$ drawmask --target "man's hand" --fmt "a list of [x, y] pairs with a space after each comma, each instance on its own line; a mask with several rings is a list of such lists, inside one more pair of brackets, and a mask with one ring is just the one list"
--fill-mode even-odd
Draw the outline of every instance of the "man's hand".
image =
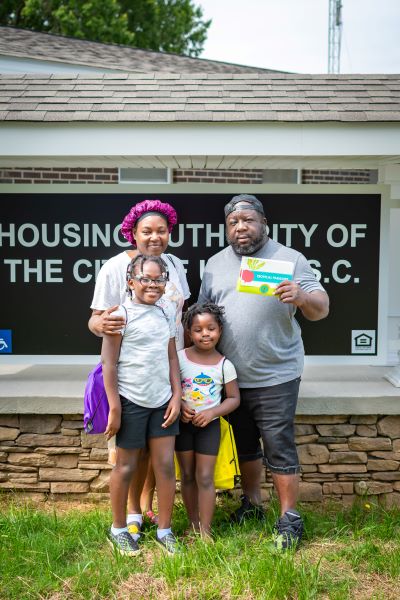
[[107, 426], [105, 434], [107, 441], [112, 437], [119, 431], [121, 424], [121, 408], [112, 408], [109, 413]]
[[212, 421], [215, 416], [213, 409], [207, 409], [196, 414], [195, 416], [192, 420], [192, 422], [195, 426], [200, 427], [205, 427]]
[[118, 305], [107, 309], [99, 316], [99, 320], [98, 327], [101, 331], [101, 333], [109, 335], [118, 335], [125, 324], [125, 318], [121, 315], [113, 315], [112, 313], [118, 309]]
[[178, 417], [180, 413], [181, 405], [181, 398], [172, 397], [169, 403], [166, 411], [164, 415], [165, 422], [162, 424], [162, 428], [166, 428], [175, 422]]
[[294, 281], [284, 280], [277, 286], [275, 290], [274, 295], [278, 296], [279, 300], [283, 303], [289, 303], [293, 304], [299, 308], [304, 301], [305, 293], [299, 285]]
[[186, 402], [182, 402], [181, 413], [181, 418], [182, 422], [187, 423], [191, 422], [196, 413], [195, 410], [189, 407], [188, 406]]

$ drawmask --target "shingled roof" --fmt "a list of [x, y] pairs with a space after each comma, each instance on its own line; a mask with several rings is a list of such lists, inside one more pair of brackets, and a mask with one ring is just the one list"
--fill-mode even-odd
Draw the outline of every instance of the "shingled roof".
[[0, 55], [18, 58], [57, 62], [124, 72], [148, 72], [156, 71], [160, 72], [185, 73], [209, 72], [218, 73], [246, 73], [250, 72], [275, 73], [280, 71], [239, 65], [217, 61], [195, 58], [168, 53], [145, 50], [128, 46], [102, 43], [8, 27], [0, 27]]
[[147, 73], [141, 74], [68, 75], [4, 75], [0, 77], [0, 119], [4, 121], [72, 121], [147, 122], [156, 121], [179, 122], [290, 121], [354, 121], [358, 122], [385, 121], [400, 121], [400, 75], [353, 75], [349, 76], [237, 74], [189, 74]]

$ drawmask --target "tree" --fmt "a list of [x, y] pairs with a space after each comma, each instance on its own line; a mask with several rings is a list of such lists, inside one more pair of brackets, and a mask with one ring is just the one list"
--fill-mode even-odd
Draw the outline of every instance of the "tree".
[[0, 24], [101, 42], [124, 44], [152, 50], [197, 56], [202, 52], [211, 21], [202, 21], [202, 7], [196, 7], [191, 0], [3, 0], [0, 4]]
[[171, 52], [193, 56], [197, 56], [201, 54], [211, 20], [202, 21], [203, 12], [201, 7], [196, 7], [191, 0], [119, 0], [122, 10], [128, 17], [129, 30], [135, 33], [135, 45], [141, 48], [146, 48], [158, 51]]

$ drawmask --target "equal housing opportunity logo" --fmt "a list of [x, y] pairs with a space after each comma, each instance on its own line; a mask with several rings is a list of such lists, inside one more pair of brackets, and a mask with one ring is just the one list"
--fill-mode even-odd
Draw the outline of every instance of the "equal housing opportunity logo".
[[351, 354], [375, 354], [376, 350], [376, 330], [352, 330], [351, 335], [352, 339], [352, 343]]

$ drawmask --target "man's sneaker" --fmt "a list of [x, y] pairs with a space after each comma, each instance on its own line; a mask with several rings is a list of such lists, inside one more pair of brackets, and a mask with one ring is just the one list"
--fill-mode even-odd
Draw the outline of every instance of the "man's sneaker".
[[284, 515], [278, 519], [274, 526], [274, 545], [277, 550], [286, 550], [297, 546], [301, 542], [303, 531], [303, 522], [299, 513], [295, 509], [290, 509], [284, 513]]
[[180, 552], [179, 542], [178, 542], [173, 533], [168, 533], [160, 539], [156, 534], [156, 540], [168, 554], [175, 554], [179, 552]]
[[265, 521], [266, 515], [264, 508], [260, 506], [252, 504], [248, 497], [245, 494], [240, 497], [241, 502], [241, 506], [235, 511], [230, 515], [230, 521], [235, 523], [242, 524], [243, 521], [247, 519], [254, 519], [260, 521]]
[[136, 555], [141, 551], [137, 543], [131, 536], [128, 531], [124, 531], [114, 535], [110, 529], [108, 536], [108, 540], [112, 547], [116, 549], [121, 555], [125, 555], [130, 556]]

